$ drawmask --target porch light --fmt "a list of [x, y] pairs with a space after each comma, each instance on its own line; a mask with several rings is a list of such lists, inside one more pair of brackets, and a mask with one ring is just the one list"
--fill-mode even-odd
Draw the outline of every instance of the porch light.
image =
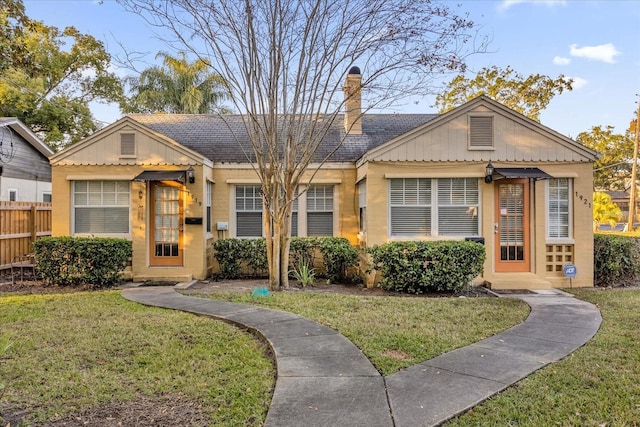
[[195, 181], [195, 171], [193, 167], [191, 165], [187, 171], [186, 170], [187, 174], [188, 182], [190, 183], [194, 183]]
[[491, 183], [493, 180], [493, 176], [492, 178], [495, 169], [491, 162], [489, 162], [485, 169], [485, 183]]

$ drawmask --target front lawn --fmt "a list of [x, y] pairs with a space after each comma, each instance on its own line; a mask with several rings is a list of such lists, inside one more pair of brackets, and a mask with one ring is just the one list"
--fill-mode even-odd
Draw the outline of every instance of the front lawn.
[[[124, 425], [150, 425], [181, 426], [186, 425], [247, 426], [263, 424], [270, 401], [275, 373], [264, 346], [252, 336], [223, 322], [180, 312], [147, 307], [121, 299], [117, 291], [18, 296], [0, 295], [0, 337], [8, 333], [13, 345], [0, 360], [0, 383], [6, 384], [6, 392], [0, 400], [0, 413], [13, 427], [21, 417], [28, 419], [27, 426], [45, 423], [49, 426], [80, 424], [98, 425], [101, 419]], [[527, 316], [528, 308], [520, 302], [487, 298], [412, 298], [276, 293], [267, 298], [256, 298], [248, 295], [226, 294], [217, 297], [277, 307], [313, 318], [337, 329], [354, 340], [382, 371], [388, 373], [474, 341], [519, 322]]]
[[[178, 425], [255, 426], [263, 424], [274, 383], [274, 372], [265, 347], [254, 337], [222, 322], [190, 314], [142, 306], [122, 299], [116, 291], [22, 296], [0, 294], [0, 338], [8, 332], [13, 345], [0, 359], [0, 383], [6, 384], [6, 393], [0, 399], [0, 413], [13, 427], [18, 416], [30, 417], [27, 425], [77, 425], [111, 419], [114, 425]], [[449, 425], [486, 425], [635, 426], [640, 418], [640, 290], [573, 290], [578, 297], [599, 305], [603, 316], [603, 325], [594, 339], [570, 356], [543, 369], [449, 423]], [[261, 298], [245, 294], [217, 293], [214, 298], [253, 303], [294, 312], [332, 326], [354, 341], [382, 372], [389, 373], [485, 337], [523, 320], [529, 311], [523, 303], [510, 299], [468, 298], [377, 297], [302, 293], [277, 293]]]
[[[16, 296], [0, 295], [0, 337], [8, 335], [12, 345], [0, 360], [0, 384], [5, 384], [6, 391], [0, 401], [0, 425], [70, 425], [102, 425], [110, 419], [112, 425], [178, 425], [201, 426], [261, 425], [268, 409], [275, 380], [274, 366], [265, 355], [265, 346], [251, 335], [225, 323], [181, 312], [147, 307], [123, 299], [118, 291]], [[27, 417], [28, 422], [18, 424], [20, 417]]]

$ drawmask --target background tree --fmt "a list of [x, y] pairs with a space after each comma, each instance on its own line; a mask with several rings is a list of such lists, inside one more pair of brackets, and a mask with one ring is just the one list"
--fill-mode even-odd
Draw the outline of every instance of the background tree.
[[593, 208], [594, 230], [595, 232], [599, 225], [605, 223], [609, 224], [613, 228], [622, 217], [622, 212], [618, 205], [612, 202], [611, 198], [608, 194], [601, 192], [595, 192], [593, 196]]
[[573, 79], [561, 75], [555, 79], [539, 74], [531, 75], [525, 78], [510, 67], [503, 69], [496, 66], [482, 68], [473, 79], [468, 78], [463, 74], [456, 77], [449, 82], [446, 89], [436, 96], [435, 104], [440, 113], [444, 113], [480, 95], [485, 95], [522, 114], [535, 121], [540, 122], [540, 113], [544, 110], [555, 95], [560, 94], [565, 90], [572, 90]]
[[632, 138], [628, 135], [615, 134], [612, 126], [594, 126], [589, 132], [582, 132], [576, 137], [576, 141], [597, 152], [602, 156], [594, 163], [594, 188], [601, 191], [612, 190], [625, 190], [630, 179], [634, 146]]
[[156, 59], [161, 58], [163, 66], [155, 66], [142, 71], [139, 77], [132, 77], [128, 79], [133, 95], [121, 104], [121, 110], [126, 113], [155, 113], [159, 112], [193, 114], [218, 113], [227, 113], [230, 111], [220, 104], [230, 98], [224, 79], [219, 75], [211, 72], [208, 62], [201, 58], [189, 63], [185, 52], [180, 52], [179, 57], [172, 56], [165, 52], [161, 52], [156, 55]]
[[266, 243], [271, 289], [288, 286], [288, 269], [292, 204], [302, 177], [313, 179], [319, 165], [325, 162], [340, 145], [331, 148], [326, 156], [316, 155], [318, 147], [342, 109], [346, 98], [343, 89], [346, 73], [355, 65], [363, 68], [361, 83], [346, 93], [347, 97], [363, 94], [362, 114], [373, 108], [395, 104], [405, 96], [432, 92], [432, 79], [447, 72], [464, 72], [463, 50], [474, 24], [453, 12], [447, 4], [425, 0], [258, 0], [119, 0], [131, 11], [146, 18], [149, 23], [168, 28], [176, 39], [167, 42], [179, 43], [188, 51], [209, 63], [212, 71], [224, 78], [227, 83], [235, 109], [243, 114], [244, 123], [253, 151], [245, 153], [261, 182], [265, 212], [263, 226]]
[[0, 50], [3, 54], [0, 69], [0, 116], [18, 117], [46, 142], [55, 149], [77, 141], [95, 131], [99, 126], [92, 116], [89, 107], [90, 102], [120, 102], [123, 92], [121, 81], [109, 70], [110, 58], [102, 43], [91, 36], [82, 34], [72, 27], [61, 30], [30, 19], [24, 13], [24, 7], [21, 0], [6, 0], [0, 4], [0, 23], [5, 25], [0, 32]]

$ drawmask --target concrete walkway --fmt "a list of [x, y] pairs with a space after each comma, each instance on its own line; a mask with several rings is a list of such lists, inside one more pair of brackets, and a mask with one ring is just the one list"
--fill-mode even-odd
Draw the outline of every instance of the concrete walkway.
[[599, 329], [601, 317], [597, 307], [556, 290], [524, 295], [508, 295], [523, 300], [531, 306], [531, 313], [525, 322], [477, 343], [442, 355], [383, 378], [356, 346], [334, 330], [315, 322], [290, 313], [247, 305], [181, 295], [171, 287], [141, 287], [122, 290], [122, 297], [146, 305], [175, 309], [222, 319], [251, 329], [263, 336], [273, 348], [277, 365], [277, 380], [271, 405], [265, 422], [265, 426], [393, 426], [398, 427], [438, 425], [467, 410], [544, 366], [568, 355], [586, 343]]

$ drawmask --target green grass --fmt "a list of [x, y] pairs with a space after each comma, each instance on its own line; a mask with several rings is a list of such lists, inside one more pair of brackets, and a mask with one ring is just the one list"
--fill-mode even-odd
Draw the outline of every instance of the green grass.
[[[196, 401], [207, 410], [211, 425], [226, 426], [262, 424], [266, 415], [274, 382], [274, 372], [263, 345], [253, 337], [222, 322], [175, 311], [147, 307], [124, 300], [114, 291], [21, 296], [0, 295], [0, 336], [9, 333], [12, 345], [0, 359], [0, 381], [8, 385], [0, 406], [23, 409], [31, 413], [30, 422], [36, 424], [113, 402], [123, 402], [175, 395]], [[334, 327], [356, 342], [380, 370], [386, 374], [475, 341], [519, 322], [527, 316], [528, 308], [522, 302], [486, 298], [438, 299], [277, 293], [265, 298], [227, 293], [217, 294], [214, 298], [253, 303], [295, 312]]]
[[523, 321], [529, 313], [528, 306], [519, 300], [488, 298], [429, 298], [362, 296], [308, 293], [273, 293], [266, 297], [254, 297], [249, 294], [226, 292], [216, 292], [207, 296], [214, 299], [253, 304], [292, 312], [327, 325], [337, 330], [357, 345], [383, 375], [388, 375], [401, 369], [424, 361], [446, 352], [472, 343], [506, 329]]
[[[147, 307], [123, 300], [116, 291], [23, 296], [0, 295], [0, 338], [8, 332], [11, 345], [0, 359], [0, 382], [8, 385], [0, 407], [22, 408], [33, 412], [32, 426], [54, 418], [54, 414], [69, 414], [110, 402], [179, 395], [199, 403], [207, 411], [211, 426], [262, 425], [270, 402], [274, 371], [263, 345], [253, 337], [225, 323], [189, 314]], [[640, 426], [640, 290], [573, 290], [578, 297], [598, 305], [603, 315], [602, 327], [594, 339], [565, 359], [542, 369], [479, 406], [449, 422], [449, 426]], [[523, 303], [511, 299], [381, 297], [281, 292], [265, 297], [252, 297], [248, 294], [216, 293], [213, 298], [255, 304], [294, 312], [331, 326], [353, 340], [385, 375], [490, 335], [524, 319], [529, 311]]]
[[591, 341], [568, 357], [541, 370], [448, 424], [452, 426], [619, 426], [640, 426], [640, 289], [590, 290], [572, 290], [573, 294], [582, 299], [598, 305], [603, 317], [601, 329]]
[[227, 324], [181, 312], [151, 308], [124, 300], [117, 291], [20, 296], [0, 296], [0, 337], [9, 334], [12, 345], [0, 359], [0, 382], [6, 385], [1, 404], [31, 412], [30, 426], [61, 416], [111, 402], [130, 401], [143, 397], [180, 396], [202, 405], [206, 410], [211, 425], [252, 425], [252, 420], [264, 420], [270, 401], [270, 392], [275, 383], [272, 363], [265, 355], [265, 346], [249, 334]]

